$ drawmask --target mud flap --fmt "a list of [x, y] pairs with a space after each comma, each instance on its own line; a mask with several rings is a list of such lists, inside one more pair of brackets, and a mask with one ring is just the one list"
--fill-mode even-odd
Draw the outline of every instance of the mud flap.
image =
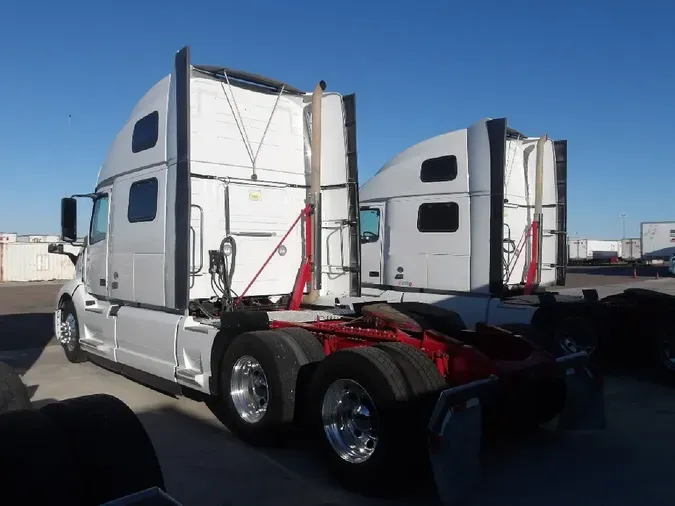
[[492, 377], [444, 390], [440, 394], [428, 425], [431, 439], [429, 449], [429, 455], [433, 476], [440, 501], [445, 506], [453, 505], [463, 498], [478, 481], [480, 477], [480, 457], [482, 430], [482, 414], [481, 399], [490, 398], [498, 392], [498, 377]]
[[607, 428], [604, 397], [604, 379], [601, 374], [595, 373], [591, 370], [589, 357], [585, 352], [580, 352], [561, 357], [556, 360], [560, 372], [565, 374], [566, 384], [566, 400], [564, 408], [558, 419], [557, 430], [602, 430]]

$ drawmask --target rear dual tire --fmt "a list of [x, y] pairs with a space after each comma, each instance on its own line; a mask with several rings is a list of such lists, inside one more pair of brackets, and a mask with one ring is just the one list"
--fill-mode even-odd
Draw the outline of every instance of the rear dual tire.
[[210, 407], [223, 424], [244, 441], [256, 445], [279, 444], [292, 428], [303, 392], [301, 379], [304, 368], [326, 356], [319, 341], [308, 330], [295, 329], [253, 331], [244, 333], [234, 338], [225, 351], [220, 366], [220, 396], [212, 401]]
[[309, 410], [315, 434], [318, 438], [328, 466], [345, 487], [364, 494], [389, 495], [407, 491], [415, 486], [428, 469], [427, 438], [426, 427], [434, 402], [428, 402], [436, 392], [445, 387], [445, 382], [430, 360], [420, 351], [401, 343], [388, 343], [369, 347], [357, 347], [336, 352], [323, 361], [313, 377], [309, 394]]
[[356, 347], [335, 352], [326, 358], [323, 346], [310, 332], [299, 328], [247, 332], [234, 338], [225, 351], [220, 368], [220, 396], [211, 406], [217, 417], [242, 440], [255, 445], [277, 445], [287, 436], [294, 422], [303, 421], [316, 438], [329, 467], [346, 488], [365, 494], [388, 495], [410, 489], [428, 469], [427, 438], [426, 425], [436, 401], [435, 395], [447, 385], [433, 363], [421, 351], [401, 343], [384, 343], [371, 347]]

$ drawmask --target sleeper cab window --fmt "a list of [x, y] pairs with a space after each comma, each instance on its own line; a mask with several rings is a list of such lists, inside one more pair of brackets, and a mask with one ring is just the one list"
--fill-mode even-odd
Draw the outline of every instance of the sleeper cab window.
[[360, 213], [360, 243], [371, 243], [376, 242], [379, 238], [380, 209], [370, 208], [361, 208]]
[[132, 153], [138, 153], [152, 148], [157, 144], [159, 132], [159, 113], [155, 111], [138, 120], [134, 126], [132, 137]]
[[445, 155], [439, 157], [428, 159], [421, 163], [420, 178], [423, 183], [445, 182], [455, 180], [458, 174], [458, 170], [457, 159], [455, 155]]
[[435, 202], [421, 204], [418, 209], [417, 227], [420, 232], [427, 233], [452, 233], [457, 231], [459, 227], [459, 205], [455, 202]]
[[157, 205], [158, 183], [157, 178], [150, 178], [134, 182], [131, 186], [129, 191], [128, 214], [128, 221], [131, 223], [146, 222], [150, 222], [155, 219], [157, 212]]
[[107, 195], [95, 199], [93, 206], [91, 225], [90, 231], [89, 244], [92, 245], [105, 239], [107, 234], [108, 222], [109, 199]]

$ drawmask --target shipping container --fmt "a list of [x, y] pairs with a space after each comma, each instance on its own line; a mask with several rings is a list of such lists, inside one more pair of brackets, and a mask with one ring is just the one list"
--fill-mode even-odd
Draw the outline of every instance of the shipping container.
[[668, 221], [664, 222], [645, 222], [641, 223], [641, 249], [643, 261], [653, 261], [657, 260], [664, 261], [670, 261], [671, 256], [675, 253], [675, 221]]
[[572, 264], [579, 263], [606, 263], [616, 261], [619, 257], [619, 253], [621, 245], [621, 241], [613, 240], [574, 239], [573, 239], [568, 239], [568, 263]]
[[[11, 242], [9, 243], [0, 243], [0, 282], [18, 282], [63, 280], [72, 279], [75, 275], [75, 267], [67, 255], [53, 254], [48, 252], [49, 243]], [[65, 243], [64, 250], [75, 254], [79, 254], [80, 248]]]
[[3, 243], [16, 242], [17, 238], [17, 234], [15, 233], [0, 233], [0, 243]]
[[641, 243], [640, 238], [622, 239], [622, 248], [620, 258], [626, 261], [637, 261], [641, 260]]
[[34, 234], [30, 235], [21, 235], [17, 236], [17, 242], [31, 242], [36, 243], [34, 242], [43, 243], [41, 242], [53, 243], [60, 242], [60, 238], [59, 235], [47, 235]]

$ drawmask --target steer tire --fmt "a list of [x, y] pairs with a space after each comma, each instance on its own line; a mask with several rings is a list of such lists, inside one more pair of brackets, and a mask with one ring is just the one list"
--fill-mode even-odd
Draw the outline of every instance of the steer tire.
[[32, 405], [30, 399], [27, 389], [21, 378], [13, 368], [4, 362], [0, 362], [0, 414], [11, 411], [26, 409], [30, 409]]
[[[115, 397], [104, 394], [99, 394], [68, 399], [43, 406], [38, 412], [49, 420], [58, 429], [59, 437], [69, 445], [69, 456], [76, 464], [69, 472], [78, 480], [77, 490], [84, 496], [81, 504], [99, 505], [117, 498], [154, 487], [165, 490], [163, 475], [154, 447], [145, 429], [136, 415], [125, 403]], [[78, 504], [69, 499], [62, 504]]]
[[74, 460], [66, 438], [48, 419], [37, 410], [20, 410], [0, 414], [0, 435], [1, 441], [0, 474], [1, 478], [0, 503], [7, 505], [31, 505], [45, 504], [64, 505], [69, 504], [76, 505], [85, 504], [78, 466]]
[[[419, 456], [419, 438], [413, 436], [416, 429], [407, 423], [407, 416], [410, 412], [410, 388], [403, 373], [386, 351], [373, 347], [355, 347], [333, 353], [318, 365], [310, 386], [309, 399], [312, 426], [327, 464], [341, 484], [349, 489], [363, 494], [384, 496], [408, 491], [417, 483], [418, 473], [423, 467], [418, 466], [415, 457]], [[335, 411], [329, 408], [327, 413], [324, 412], [324, 399], [332, 384], [339, 380], [350, 380], [357, 383], [368, 393], [373, 405], [367, 406], [376, 423], [378, 440], [370, 457], [360, 462], [349, 461], [338, 453], [331, 442], [324, 426], [330, 423]]]
[[[253, 445], [275, 445], [281, 442], [292, 428], [295, 415], [298, 380], [301, 367], [309, 362], [302, 349], [289, 334], [273, 330], [246, 332], [235, 337], [224, 352], [220, 367], [220, 394], [218, 398], [210, 400], [210, 407], [219, 420], [241, 439]], [[234, 368], [239, 360], [250, 356], [260, 365], [266, 379], [268, 400], [259, 407], [265, 406], [264, 414], [257, 420], [251, 419], [247, 420], [238, 412], [231, 389]]]
[[65, 323], [69, 315], [72, 315], [74, 319], [77, 331], [77, 338], [73, 346], [70, 349], [66, 344], [62, 343], [61, 344], [67, 359], [72, 363], [81, 363], [87, 361], [87, 356], [80, 346], [80, 330], [78, 316], [74, 304], [72, 300], [66, 300], [61, 307], [61, 322]]

